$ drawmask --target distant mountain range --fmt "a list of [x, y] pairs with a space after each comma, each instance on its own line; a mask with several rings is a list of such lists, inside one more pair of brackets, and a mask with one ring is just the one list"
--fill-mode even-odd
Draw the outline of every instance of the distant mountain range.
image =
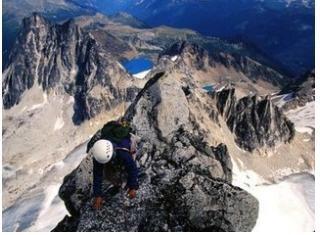
[[141, 0], [131, 0], [127, 1], [119, 0], [98, 0], [88, 0], [84, 1], [76, 0], [72, 0], [73, 3], [77, 3], [85, 7], [96, 7], [97, 10], [110, 14], [114, 14], [118, 11], [125, 11], [137, 17], [146, 23], [152, 26], [165, 25], [181, 28], [189, 28], [206, 35], [251, 42], [264, 52], [285, 66], [290, 72], [294, 74], [303, 72], [314, 67], [314, 19], [315, 13], [314, 8], [315, 4], [315, 0], [226, 0], [205, 1], [185, 0], [151, 0], [147, 1]]
[[[4, 8], [3, 15], [3, 29], [4, 33], [3, 48], [4, 61], [7, 61], [10, 49], [19, 29], [19, 25], [22, 18], [28, 16], [35, 11], [40, 12], [51, 20], [60, 21], [80, 15], [91, 15], [97, 12], [109, 14], [116, 14], [120, 12], [128, 12], [142, 21], [136, 19], [135, 26], [140, 23], [140, 27], [166, 25], [179, 28], [190, 28], [208, 36], [215, 36], [238, 42], [242, 41], [255, 47], [270, 57], [289, 74], [295, 77], [314, 67], [315, 28], [314, 15], [314, 0], [226, 0], [205, 1], [185, 0], [151, 0], [147, 1], [141, 0], [65, 0], [54, 1], [48, 0], [44, 1], [26, 0], [19, 1], [15, 0], [5, 0], [3, 4]], [[133, 22], [134, 17], [128, 19]]]

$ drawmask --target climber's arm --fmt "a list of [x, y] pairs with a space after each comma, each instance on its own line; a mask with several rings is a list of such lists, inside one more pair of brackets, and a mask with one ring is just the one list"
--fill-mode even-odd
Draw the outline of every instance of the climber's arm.
[[122, 161], [126, 169], [128, 175], [127, 182], [127, 186], [129, 189], [133, 189], [135, 190], [139, 188], [138, 179], [138, 169], [136, 163], [133, 159], [129, 152], [120, 150], [117, 154]]
[[101, 197], [102, 193], [101, 188], [103, 176], [103, 164], [98, 163], [93, 157], [93, 193], [94, 197]]

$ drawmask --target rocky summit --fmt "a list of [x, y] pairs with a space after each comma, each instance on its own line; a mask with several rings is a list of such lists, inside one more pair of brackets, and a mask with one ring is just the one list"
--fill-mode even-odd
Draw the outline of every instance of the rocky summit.
[[[188, 100], [178, 82], [165, 74], [161, 73], [154, 76], [139, 94], [127, 111], [125, 117], [131, 124], [136, 134], [141, 138], [137, 158], [140, 170], [140, 187], [137, 198], [131, 201], [127, 199], [122, 190], [115, 190], [107, 180], [103, 186], [106, 201], [102, 209], [97, 212], [92, 208], [91, 190], [92, 180], [92, 160], [89, 156], [69, 175], [65, 177], [64, 182], [60, 189], [59, 194], [64, 201], [71, 215], [66, 217], [57, 226], [53, 231], [251, 231], [255, 224], [257, 218], [259, 205], [257, 200], [251, 195], [242, 189], [232, 185], [232, 163], [226, 146], [222, 143], [216, 146], [210, 146], [201, 135], [197, 126], [190, 118]], [[166, 125], [166, 120], [173, 125]]]

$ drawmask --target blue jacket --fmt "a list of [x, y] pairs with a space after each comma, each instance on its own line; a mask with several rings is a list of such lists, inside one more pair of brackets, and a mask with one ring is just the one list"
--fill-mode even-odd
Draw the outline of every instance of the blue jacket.
[[[116, 155], [115, 157], [120, 160], [121, 164], [125, 166], [126, 171], [128, 175], [127, 180], [127, 187], [130, 189], [138, 189], [139, 185], [138, 184], [138, 169], [136, 165], [136, 163], [128, 151], [123, 150], [119, 149], [120, 150], [114, 150], [116, 151]], [[103, 177], [103, 172], [104, 164], [102, 164], [98, 162], [93, 158], [93, 193], [95, 197], [97, 196], [101, 196], [102, 194], [101, 188]], [[125, 148], [130, 150], [131, 143], [130, 138], [126, 138], [121, 141], [122, 142], [117, 144], [113, 143], [114, 147], [114, 149], [119, 148]]]

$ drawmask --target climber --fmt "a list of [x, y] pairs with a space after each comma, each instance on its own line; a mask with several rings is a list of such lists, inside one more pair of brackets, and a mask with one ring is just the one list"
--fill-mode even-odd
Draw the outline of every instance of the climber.
[[139, 187], [137, 178], [138, 176], [138, 170], [134, 159], [136, 150], [135, 138], [131, 138], [135, 135], [131, 135], [129, 125], [124, 121], [112, 121], [105, 124], [101, 130], [101, 132], [93, 137], [88, 144], [87, 151], [93, 158], [93, 188], [94, 202], [93, 207], [96, 209], [100, 209], [103, 201], [101, 187], [103, 178], [108, 179], [118, 190], [122, 185], [122, 173], [124, 168], [127, 175], [126, 189], [128, 189], [127, 194], [130, 199], [136, 198], [136, 191]]

